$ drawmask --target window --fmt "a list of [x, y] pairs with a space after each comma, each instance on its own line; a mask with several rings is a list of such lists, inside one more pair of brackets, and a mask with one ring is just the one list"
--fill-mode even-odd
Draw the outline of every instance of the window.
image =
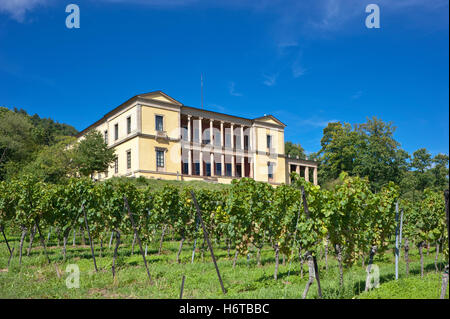
[[131, 169], [131, 151], [127, 151], [126, 153], [127, 157], [127, 169]]
[[182, 138], [184, 141], [188, 141], [188, 130], [187, 126], [183, 126], [182, 129]]
[[155, 127], [157, 131], [163, 131], [163, 116], [157, 115], [155, 117]]
[[106, 129], [104, 132], [104, 141], [107, 145], [108, 143], [108, 132]]
[[193, 140], [197, 142], [201, 141], [200, 140], [199, 133], [199, 128], [194, 128], [194, 138]]
[[216, 174], [220, 176], [221, 174], [222, 176], [221, 164], [222, 163], [216, 163]]
[[185, 162], [183, 162], [182, 171], [183, 174], [188, 174], [189, 172], [189, 163]]
[[236, 172], [236, 176], [238, 177], [242, 177], [242, 165], [240, 164], [236, 164], [236, 168], [235, 166]]
[[210, 163], [206, 163], [206, 176], [211, 176], [211, 165]]
[[220, 146], [221, 144], [221, 138], [220, 131], [216, 130], [213, 130], [214, 138], [213, 136], [214, 141], [214, 145], [216, 146]]
[[114, 173], [117, 174], [118, 172], [118, 158], [116, 157], [114, 161]]
[[196, 162], [198, 163], [194, 163], [194, 175], [200, 175], [200, 163]]
[[269, 180], [273, 179], [273, 164], [269, 162], [268, 163], [268, 176]]
[[225, 146], [227, 147], [231, 147], [231, 134], [226, 132], [225, 133]]
[[249, 137], [248, 135], [244, 135], [244, 149], [247, 150], [249, 149]]
[[127, 134], [130, 134], [131, 132], [131, 116], [129, 117], [127, 117]]
[[115, 124], [114, 127], [114, 139], [117, 140], [118, 138], [119, 129], [118, 128], [118, 124]]
[[157, 150], [156, 153], [156, 157], [157, 167], [164, 167], [164, 151], [162, 150]]
[[267, 135], [267, 148], [270, 149], [272, 145], [271, 146], [272, 139], [271, 135]]
[[227, 176], [232, 176], [232, 164], [230, 163], [226, 163], [225, 165], [226, 171], [225, 169], [226, 175]]

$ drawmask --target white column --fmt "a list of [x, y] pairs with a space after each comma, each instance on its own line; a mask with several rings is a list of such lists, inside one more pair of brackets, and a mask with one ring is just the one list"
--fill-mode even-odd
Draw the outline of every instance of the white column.
[[200, 161], [200, 166], [199, 164], [200, 168], [200, 176], [203, 176], [203, 153], [204, 152], [200, 151], [200, 157], [199, 155]]
[[296, 172], [300, 177], [300, 165], [296, 165]]
[[220, 136], [221, 145], [220, 143], [221, 147], [224, 147], [224, 123], [222, 120], [220, 123], [220, 131], [221, 137]]
[[249, 129], [249, 151], [252, 151], [253, 149], [253, 129], [251, 126]]
[[188, 115], [188, 141], [190, 142], [192, 141], [191, 130], [191, 117], [192, 116]]
[[210, 120], [210, 145], [213, 146], [213, 120]]
[[188, 154], [188, 174], [191, 175], [192, 175], [192, 151], [193, 150], [189, 149]]
[[252, 160], [252, 157], [248, 157], [250, 167], [249, 176], [249, 177], [254, 178], [253, 173], [253, 168], [254, 164]]
[[211, 153], [210, 156], [210, 164], [211, 176], [215, 176], [215, 171], [214, 173], [215, 169], [214, 157], [214, 153]]
[[199, 118], [199, 143], [202, 144], [202, 119], [204, 118], [200, 117]]
[[231, 136], [231, 149], [234, 149], [234, 126], [232, 123], [230, 128], [231, 132], [230, 134]]
[[244, 127], [245, 126], [241, 125], [240, 132], [241, 146], [241, 150], [244, 150]]
[[225, 155], [223, 154], [221, 154], [221, 175], [224, 176], [225, 176]]
[[232, 177], [235, 177], [235, 155], [232, 155], [231, 159], [232, 171]]
[[317, 167], [314, 167], [313, 176], [313, 181], [314, 185], [318, 185], [318, 181], [317, 172], [318, 174], [317, 170]]
[[305, 180], [308, 181], [309, 181], [309, 168], [307, 165], [305, 168]]
[[244, 154], [242, 154], [241, 161], [241, 177], [245, 177], [245, 158]]

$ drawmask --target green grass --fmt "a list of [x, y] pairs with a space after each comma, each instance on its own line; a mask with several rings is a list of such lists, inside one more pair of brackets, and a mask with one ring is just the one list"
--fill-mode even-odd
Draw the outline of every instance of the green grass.
[[173, 186], [181, 190], [182, 189], [190, 187], [190, 188], [197, 189], [222, 190], [231, 187], [227, 184], [223, 184], [215, 182], [197, 181], [190, 181], [166, 180], [150, 178], [141, 177], [137, 178], [123, 177], [114, 177], [109, 180], [116, 182], [127, 182], [135, 184], [138, 188], [142, 188], [149, 187], [153, 190], [157, 191], [162, 189], [164, 186], [168, 185]]
[[[438, 299], [440, 296], [442, 274], [438, 273], [429, 273], [424, 276], [424, 278], [420, 278], [420, 276], [416, 276], [407, 278], [402, 278], [396, 281], [390, 281], [383, 284], [379, 288], [357, 296], [361, 299]], [[447, 300], [449, 297], [448, 288], [446, 295]]]
[[[190, 262], [193, 243], [186, 241], [183, 249], [181, 264], [176, 263], [177, 241], [168, 241], [164, 242], [162, 255], [157, 254], [159, 243], [152, 243], [149, 247], [147, 260], [154, 283], [150, 286], [138, 245], [135, 248], [135, 254], [131, 254], [131, 237], [124, 238], [119, 249], [118, 271], [114, 282], [111, 271], [113, 248], [104, 247], [101, 259], [99, 244], [94, 245], [99, 272], [95, 273], [89, 246], [72, 246], [72, 241], [68, 246], [67, 261], [63, 263], [61, 249], [52, 238], [48, 249], [51, 262], [49, 266], [37, 239], [29, 258], [24, 251], [21, 267], [19, 266], [18, 249], [19, 237], [12, 237], [10, 244], [16, 250], [8, 270], [7, 265], [9, 254], [4, 240], [0, 242], [0, 298], [179, 298], [182, 275], [186, 275], [184, 298], [300, 298], [306, 283], [308, 274], [306, 265], [304, 265], [304, 275], [301, 279], [298, 259], [279, 266], [278, 280], [273, 279], [274, 265], [274, 251], [269, 247], [264, 247], [262, 254], [262, 266], [256, 266], [256, 252], [252, 252], [250, 260], [243, 256], [239, 258], [235, 270], [232, 266], [233, 250], [229, 259], [224, 245], [214, 245], [214, 250], [227, 293], [223, 296], [210, 254], [205, 250], [203, 259], [197, 249], [194, 265]], [[321, 283], [324, 298], [438, 298], [440, 291], [440, 274], [434, 274], [434, 251], [424, 258], [427, 275], [420, 279], [420, 266], [417, 251], [411, 251], [410, 277], [405, 278], [405, 265], [403, 260], [400, 264], [400, 280], [394, 282], [394, 259], [391, 251], [375, 258], [375, 263], [379, 266], [381, 287], [368, 293], [363, 293], [365, 282], [365, 269], [359, 264], [344, 270], [344, 288], [339, 290], [338, 267], [335, 258], [329, 255], [328, 270], [325, 269], [325, 262], [323, 258], [319, 259]], [[77, 264], [80, 269], [80, 289], [68, 289], [65, 283], [67, 275], [64, 270], [68, 264]], [[317, 286], [315, 282], [311, 287], [308, 298], [317, 298]], [[61, 270], [61, 278], [57, 277], [55, 265]], [[29, 247], [27, 242], [24, 247]], [[201, 240], [197, 246], [201, 246]]]

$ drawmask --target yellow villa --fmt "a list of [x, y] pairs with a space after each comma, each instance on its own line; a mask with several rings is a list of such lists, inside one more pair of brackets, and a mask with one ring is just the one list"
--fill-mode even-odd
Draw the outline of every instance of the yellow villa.
[[284, 130], [286, 125], [272, 115], [251, 119], [210, 111], [185, 105], [159, 90], [148, 93], [134, 96], [105, 115], [100, 119], [79, 133], [76, 137], [81, 138], [90, 130], [95, 129], [100, 131], [109, 147], [114, 149], [117, 156], [115, 161], [108, 171], [97, 174], [98, 179], [106, 179], [113, 176], [128, 176], [190, 181], [199, 180], [223, 183], [230, 183], [234, 178], [248, 177], [275, 185], [290, 183], [290, 172], [295, 171], [307, 180], [317, 184], [317, 162], [285, 156], [284, 143]]

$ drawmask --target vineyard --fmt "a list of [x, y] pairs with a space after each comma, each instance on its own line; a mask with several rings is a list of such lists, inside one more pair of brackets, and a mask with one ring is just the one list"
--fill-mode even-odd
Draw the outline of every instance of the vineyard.
[[[380, 269], [380, 282], [388, 284], [396, 278], [421, 281], [425, 284], [429, 278], [438, 283], [433, 299], [448, 296], [448, 194], [427, 189], [421, 200], [410, 202], [403, 200], [396, 185], [390, 182], [377, 193], [371, 192], [368, 180], [341, 174], [340, 181], [330, 190], [321, 189], [293, 173], [293, 184], [275, 187], [249, 179], [234, 180], [231, 187], [222, 189], [179, 189], [171, 185], [155, 190], [150, 187], [140, 188], [127, 181], [94, 182], [88, 179], [72, 178], [64, 185], [46, 184], [29, 176], [0, 184], [0, 228], [2, 240], [0, 246], [0, 289], [5, 292], [9, 286], [6, 278], [19, 278], [32, 283], [36, 272], [52, 278], [53, 283], [62, 286], [68, 295], [58, 297], [72, 297], [65, 285], [64, 266], [78, 263], [84, 273], [81, 286], [104, 291], [113, 291], [126, 282], [133, 282], [136, 289], [150, 293], [144, 296], [135, 291], [126, 293], [148, 298], [174, 298], [185, 297], [197, 298], [206, 297], [199, 290], [206, 289], [212, 293], [207, 297], [334, 298], [351, 298], [355, 295], [374, 293], [372, 281], [376, 268]], [[269, 286], [277, 293], [267, 292]], [[431, 246], [435, 256], [429, 256]], [[247, 291], [260, 292], [256, 296]]]

